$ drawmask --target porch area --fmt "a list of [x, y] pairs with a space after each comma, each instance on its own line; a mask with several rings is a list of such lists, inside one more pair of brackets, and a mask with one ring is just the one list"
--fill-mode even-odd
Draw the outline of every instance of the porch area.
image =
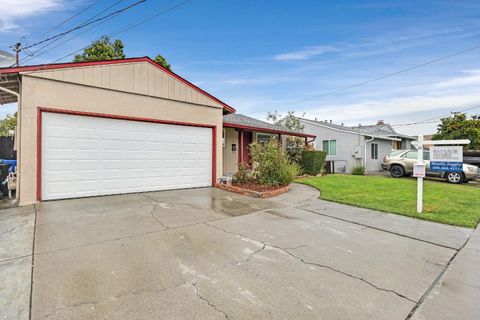
[[286, 146], [287, 137], [298, 137], [303, 138], [306, 144], [314, 141], [315, 136], [295, 131], [263, 121], [239, 114], [228, 114], [223, 117], [223, 130], [222, 139], [223, 161], [223, 175], [232, 174], [236, 174], [239, 163], [250, 163], [251, 160], [248, 146], [252, 143], [256, 142], [261, 143], [265, 143], [271, 140], [275, 140], [279, 142], [284, 149]]

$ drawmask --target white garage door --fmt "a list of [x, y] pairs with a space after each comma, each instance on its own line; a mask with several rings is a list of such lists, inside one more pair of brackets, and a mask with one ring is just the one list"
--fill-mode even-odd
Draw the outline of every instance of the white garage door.
[[149, 191], [212, 186], [212, 128], [153, 123], [51, 113], [42, 113], [42, 128], [41, 191], [43, 200], [81, 197]]

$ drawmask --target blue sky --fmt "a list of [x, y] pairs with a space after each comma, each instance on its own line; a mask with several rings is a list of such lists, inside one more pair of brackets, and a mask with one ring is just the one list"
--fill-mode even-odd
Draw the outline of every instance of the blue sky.
[[[127, 56], [154, 56], [159, 52], [167, 58], [176, 72], [236, 108], [238, 112], [264, 119], [267, 111], [277, 110], [282, 113], [292, 109], [308, 117], [354, 125], [373, 123], [380, 119], [393, 124], [403, 124], [444, 115], [450, 112], [480, 105], [480, 49], [390, 78], [339, 93], [310, 99], [315, 96], [444, 56], [457, 51], [480, 44], [480, 3], [473, 1], [262, 1], [192, 0], [185, 5], [118, 36], [124, 43]], [[8, 46], [20, 40], [28, 44], [42, 39], [41, 35], [70, 16], [95, 2], [91, 0], [76, 1], [58, 0], [0, 0], [0, 50], [7, 50]], [[110, 33], [182, 1], [148, 0], [132, 10], [84, 34], [79, 35], [63, 45], [31, 60], [27, 64], [48, 63], [84, 46], [101, 35]], [[51, 34], [65, 30], [87, 19], [118, 0], [103, 0]], [[395, 127], [401, 132], [411, 134], [435, 132], [436, 122], [420, 125]], [[0, 117], [15, 110], [15, 105], [0, 106]], [[135, 0], [123, 0], [115, 9], [126, 6]], [[471, 111], [480, 113], [480, 108]]]

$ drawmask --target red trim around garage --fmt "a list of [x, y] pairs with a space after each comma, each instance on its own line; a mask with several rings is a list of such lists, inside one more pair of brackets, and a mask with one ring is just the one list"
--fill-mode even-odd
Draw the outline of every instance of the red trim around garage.
[[140, 62], [147, 62], [151, 64], [175, 78], [193, 89], [222, 105], [227, 110], [230, 112], [235, 113], [235, 109], [224, 102], [205, 91], [173, 72], [163, 67], [148, 57], [136, 57], [138, 58], [133, 58], [109, 60], [96, 61], [63, 63], [38, 65], [25, 66], [10, 68], [0, 68], [0, 74], [6, 74], [26, 72], [31, 72], [45, 70], [92, 66], [101, 65], [105, 65]]
[[138, 117], [127, 116], [108, 114], [59, 109], [42, 107], [37, 108], [37, 194], [36, 192], [37, 201], [42, 201], [42, 115], [44, 112], [55, 113], [79, 116], [95, 117], [102, 118], [122, 120], [145, 122], [163, 124], [211, 128], [212, 130], [212, 186], [215, 186], [216, 182], [216, 155], [217, 151], [216, 146], [217, 136], [216, 138], [217, 126], [208, 124], [193, 123], [159, 119]]
[[241, 125], [230, 123], [224, 122], [222, 127], [227, 127], [241, 129], [245, 129], [259, 132], [270, 133], [274, 133], [288, 135], [292, 136], [307, 137], [316, 138], [316, 135], [312, 135], [303, 133], [294, 133], [287, 131], [273, 129], [269, 129], [251, 126]]

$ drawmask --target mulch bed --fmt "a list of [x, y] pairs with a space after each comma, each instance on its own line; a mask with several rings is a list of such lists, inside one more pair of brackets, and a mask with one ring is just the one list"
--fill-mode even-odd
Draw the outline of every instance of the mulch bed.
[[254, 183], [246, 183], [240, 184], [236, 183], [232, 183], [231, 187], [225, 184], [217, 184], [216, 186], [221, 189], [242, 194], [256, 197], [261, 198], [266, 198], [275, 196], [284, 193], [288, 191], [288, 186], [265, 186]]

